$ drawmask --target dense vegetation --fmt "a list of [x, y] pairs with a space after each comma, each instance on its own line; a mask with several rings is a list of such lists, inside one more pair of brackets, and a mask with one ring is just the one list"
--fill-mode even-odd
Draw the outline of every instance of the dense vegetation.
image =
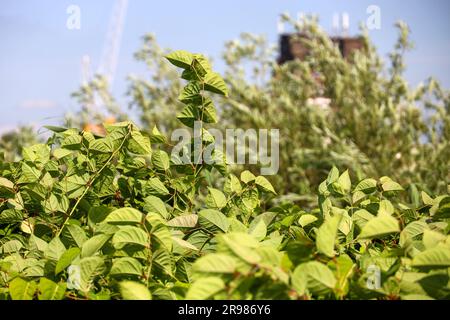
[[[308, 60], [271, 68], [257, 47], [263, 44], [256, 38], [245, 36], [248, 44], [230, 43], [225, 56], [230, 67], [224, 80], [214, 72], [205, 56], [182, 51], [171, 52], [163, 62], [160, 48], [147, 46], [136, 56], [157, 69], [152, 83], [133, 78], [130, 92], [142, 112], [142, 124], [150, 130], [140, 131], [131, 120], [104, 124], [104, 136], [76, 128], [46, 127], [54, 133], [46, 142], [22, 148], [20, 161], [0, 161], [0, 299], [383, 299], [449, 299], [450, 243], [449, 228], [450, 198], [447, 184], [449, 141], [448, 95], [432, 82], [418, 91], [411, 92], [401, 77], [403, 66], [400, 52], [407, 46], [405, 28], [395, 54], [390, 78], [383, 78], [381, 62], [367, 41], [367, 51], [356, 54], [352, 63], [343, 60], [327, 38], [311, 22], [308, 26], [313, 54]], [[226, 128], [231, 123], [240, 127], [284, 128], [280, 175], [269, 180], [253, 171], [229, 168], [219, 150], [210, 150], [214, 140], [207, 130], [212, 127]], [[186, 149], [199, 150], [200, 157], [184, 163], [179, 154], [172, 154], [167, 132], [182, 125], [192, 130], [195, 121], [201, 122], [201, 135], [186, 145]], [[87, 107], [96, 93], [101, 90], [112, 111], [116, 103], [103, 89], [101, 78], [82, 88], [75, 96]], [[248, 83], [237, 64], [244, 59], [263, 60], [255, 70], [262, 82]], [[324, 110], [307, 100], [319, 94], [329, 97], [332, 105]], [[426, 122], [421, 113], [417, 101], [434, 110], [433, 120]], [[320, 83], [312, 79], [312, 70], [318, 70], [322, 78]], [[215, 163], [201, 162], [209, 150]], [[425, 92], [436, 93], [432, 103], [424, 98]], [[261, 73], [263, 69], [274, 73], [275, 81]], [[177, 118], [172, 115], [174, 108], [180, 112]]]
[[[276, 63], [275, 50], [261, 37], [244, 33], [241, 39], [227, 42], [223, 56], [226, 66], [224, 77], [229, 89], [229, 99], [218, 98], [219, 114], [222, 120], [217, 126], [223, 130], [227, 128], [280, 129], [280, 169], [278, 175], [268, 177], [278, 192], [313, 208], [317, 188], [334, 165], [341, 170], [350, 169], [353, 178], [390, 176], [410, 189], [416, 187], [429, 193], [441, 194], [446, 191], [449, 179], [450, 137], [450, 92], [442, 88], [437, 81], [431, 78], [415, 88], [409, 85], [403, 75], [405, 68], [404, 56], [411, 47], [408, 29], [404, 23], [398, 23], [399, 38], [386, 63], [376, 51], [367, 34], [363, 33], [365, 47], [348, 60], [343, 58], [338, 49], [314, 21], [307, 20], [300, 26], [293, 22], [294, 26], [306, 34], [310, 40], [304, 40], [311, 53], [302, 61], [295, 60], [280, 66]], [[151, 129], [156, 123], [161, 131], [168, 133], [179, 126], [172, 114], [182, 110], [183, 105], [177, 102], [178, 95], [183, 86], [175, 70], [163, 62], [163, 57], [168, 51], [159, 47], [153, 37], [148, 36], [136, 57], [149, 67], [150, 79], [130, 78], [131, 107], [140, 113], [143, 126]], [[244, 166], [255, 174], [260, 170], [255, 166]]]

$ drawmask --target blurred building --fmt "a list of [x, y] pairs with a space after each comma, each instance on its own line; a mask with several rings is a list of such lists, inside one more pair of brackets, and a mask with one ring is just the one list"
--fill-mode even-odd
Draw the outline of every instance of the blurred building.
[[[280, 35], [279, 42], [279, 46], [280, 50], [278, 59], [278, 63], [281, 64], [295, 59], [304, 60], [308, 53], [308, 49], [302, 41], [308, 37], [304, 34], [291, 34], [285, 33]], [[338, 47], [341, 53], [344, 58], [348, 59], [355, 50], [363, 49], [364, 45], [363, 38], [359, 37], [336, 36], [330, 38]]]

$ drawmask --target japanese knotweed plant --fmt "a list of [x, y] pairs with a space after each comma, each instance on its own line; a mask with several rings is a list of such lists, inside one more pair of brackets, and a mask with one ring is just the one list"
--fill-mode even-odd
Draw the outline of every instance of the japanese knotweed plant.
[[[411, 203], [404, 203], [399, 195], [404, 189], [390, 178], [362, 179], [353, 185], [348, 171], [341, 173], [334, 167], [318, 189], [318, 209], [305, 211], [293, 203], [285, 202], [266, 211], [261, 195], [275, 196], [275, 190], [266, 178], [244, 171], [238, 177], [229, 173], [222, 154], [213, 150], [214, 141], [206, 126], [217, 121], [216, 111], [209, 92], [227, 96], [227, 89], [219, 75], [213, 72], [204, 56], [177, 50], [166, 57], [171, 63], [183, 69], [182, 77], [187, 82], [179, 98], [185, 107], [177, 119], [191, 129], [200, 123], [200, 135], [187, 142], [184, 149], [197, 151], [188, 160], [176, 152], [169, 157], [166, 137], [155, 127], [150, 135], [143, 134], [132, 122], [105, 124], [105, 137], [73, 129], [47, 127], [55, 133], [46, 143], [24, 148], [22, 161], [0, 164], [0, 299], [349, 299], [449, 299], [450, 238], [449, 229], [450, 195], [432, 197], [424, 192], [412, 192]], [[210, 186], [209, 174], [216, 170], [224, 176], [221, 190]], [[204, 162], [207, 152], [217, 161]]]
[[404, 190], [398, 183], [385, 176], [377, 180], [369, 178], [352, 185], [348, 171], [341, 173], [334, 167], [319, 188], [319, 208], [307, 212], [288, 202], [256, 216], [248, 225], [232, 224], [230, 232], [216, 235], [216, 251], [197, 259], [192, 268], [193, 283], [187, 293], [187, 298], [244, 299], [450, 299], [449, 273], [450, 269], [450, 238], [449, 234], [450, 195], [432, 198], [424, 192], [415, 194], [414, 204], [410, 205], [400, 202], [398, 195]]
[[248, 172], [243, 175], [243, 186], [237, 177], [228, 174], [224, 192], [207, 186], [204, 173], [216, 169], [225, 175], [226, 168], [223, 156], [212, 152], [217, 162], [201, 162], [213, 139], [203, 124], [217, 122], [215, 107], [206, 92], [227, 95], [227, 89], [221, 77], [213, 71], [204, 56], [178, 51], [167, 56], [168, 61], [184, 69], [182, 77], [189, 81], [180, 96], [180, 101], [187, 106], [179, 116], [180, 122], [190, 127], [199, 122], [202, 136], [193, 138], [184, 149], [195, 148], [198, 156], [192, 161], [183, 161], [176, 153], [172, 158], [161, 148], [167, 140], [156, 127], [151, 135], [145, 135], [131, 122], [104, 124], [106, 136], [96, 136], [89, 132], [57, 127], [46, 127], [55, 133], [45, 144], [38, 144], [23, 149], [23, 158], [20, 162], [1, 163], [0, 194], [0, 293], [3, 298], [22, 299], [59, 299], [63, 298], [92, 299], [139, 297], [153, 297], [162, 299], [183, 297], [190, 280], [190, 266], [195, 259], [215, 247], [214, 237], [218, 233], [228, 231], [232, 222], [248, 222], [251, 216], [261, 212], [259, 199], [260, 193], [274, 193], [273, 188], [264, 177], [256, 177]]

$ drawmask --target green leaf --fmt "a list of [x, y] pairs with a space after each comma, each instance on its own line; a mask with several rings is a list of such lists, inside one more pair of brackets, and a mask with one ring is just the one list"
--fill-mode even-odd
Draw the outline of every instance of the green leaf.
[[117, 232], [113, 235], [112, 242], [115, 248], [120, 249], [127, 244], [134, 244], [144, 246], [149, 246], [149, 236], [145, 231], [140, 228], [132, 226], [124, 226]]
[[210, 72], [205, 75], [204, 82], [205, 86], [205, 90], [220, 94], [226, 96], [228, 96], [228, 91], [226, 85], [224, 81], [219, 74], [218, 74], [214, 72]]
[[111, 212], [115, 210], [115, 208], [102, 205], [103, 206], [92, 206], [89, 210], [88, 215], [88, 219], [90, 224], [94, 224], [102, 222]]
[[94, 141], [95, 141], [95, 137], [92, 132], [83, 131], [82, 134], [83, 142], [89, 146], [90, 143]]
[[241, 184], [239, 180], [235, 175], [231, 174], [229, 174], [226, 180], [224, 187], [224, 191], [227, 193], [238, 193], [238, 194], [242, 192], [242, 188]]
[[12, 209], [6, 209], [0, 213], [0, 224], [10, 224], [20, 222], [22, 222], [24, 217], [22, 212], [18, 210]]
[[157, 195], [162, 195], [160, 196], [168, 195], [169, 193], [168, 189], [165, 186], [158, 178], [152, 178], [147, 182], [146, 189], [150, 194]]
[[249, 264], [256, 264], [260, 262], [261, 258], [259, 254], [255, 250], [259, 244], [257, 240], [253, 237], [245, 233], [235, 232], [222, 235], [219, 237], [219, 241], [233, 254], [244, 261]]
[[64, 180], [60, 182], [62, 189], [65, 194], [69, 199], [73, 199], [78, 197], [82, 195], [87, 185], [89, 178], [89, 176], [85, 175], [82, 176], [75, 174], [65, 178], [64, 179]]
[[0, 177], [0, 187], [3, 188], [10, 189], [8, 190], [13, 191], [14, 189], [14, 183], [7, 179], [3, 177]]
[[253, 228], [252, 225], [258, 223], [259, 223], [260, 220], [264, 222], [266, 226], [270, 226], [273, 221], [277, 215], [277, 213], [275, 212], [265, 212], [256, 216], [253, 220], [250, 225], [250, 228]]
[[62, 142], [61, 144], [61, 148], [63, 148], [71, 150], [76, 150], [80, 148], [82, 142], [82, 138], [80, 135], [76, 134], [77, 135], [70, 135], [65, 138]]
[[79, 248], [70, 248], [64, 252], [61, 256], [56, 265], [55, 270], [55, 275], [59, 274], [61, 272], [71, 265], [74, 260], [78, 257], [81, 251]]
[[263, 191], [268, 192], [272, 192], [270, 193], [276, 194], [276, 193], [272, 185], [266, 178], [262, 176], [258, 176], [255, 180], [256, 185], [257, 185], [263, 189]]
[[9, 199], [11, 199], [8, 201], [14, 201], [14, 199], [19, 193], [16, 195], [15, 191], [13, 189], [9, 189], [5, 187], [0, 186], [0, 198]]
[[339, 170], [334, 166], [333, 166], [328, 175], [326, 181], [327, 184], [329, 185], [337, 181], [339, 177]]
[[367, 222], [375, 218], [375, 216], [371, 214], [371, 213], [364, 209], [360, 209], [353, 213], [352, 219], [359, 228], [361, 229], [365, 226]]
[[194, 282], [190, 287], [186, 295], [185, 300], [206, 300], [212, 298], [216, 294], [221, 291], [225, 288], [225, 284], [221, 278], [215, 277], [204, 277], [206, 278], [201, 278]]
[[194, 59], [192, 65], [192, 71], [197, 75], [202, 78], [206, 73], [211, 71], [211, 67], [208, 61], [203, 55], [199, 54], [194, 54]]
[[81, 257], [83, 258], [92, 256], [102, 248], [111, 237], [113, 235], [109, 234], [98, 234], [89, 239], [84, 243], [81, 249]]
[[63, 229], [62, 236], [64, 239], [68, 239], [70, 243], [71, 244], [75, 245], [81, 248], [84, 242], [88, 239], [85, 232], [80, 226], [76, 225], [68, 225]]
[[402, 186], [388, 177], [385, 176], [380, 178], [380, 183], [381, 181], [383, 191], [387, 192], [390, 191], [402, 191], [404, 190]]
[[81, 290], [85, 292], [89, 291], [92, 283], [95, 278], [96, 277], [104, 272], [106, 269], [103, 258], [96, 256], [92, 257], [87, 257], [82, 259], [79, 264], [80, 270], [80, 280]]
[[208, 207], [216, 209], [221, 209], [227, 205], [227, 200], [224, 194], [219, 190], [214, 188], [208, 187], [209, 194], [208, 195], [205, 201], [205, 203]]
[[59, 237], [54, 237], [49, 243], [44, 253], [45, 257], [50, 260], [58, 261], [62, 255], [66, 250], [65, 246], [64, 245], [61, 241]]
[[414, 184], [410, 184], [409, 189], [409, 194], [411, 201], [415, 208], [418, 208], [420, 205], [420, 197], [419, 192], [416, 185]]
[[111, 153], [115, 150], [113, 150], [113, 145], [109, 139], [105, 138], [102, 138], [98, 139], [89, 144], [89, 150], [94, 152], [104, 154]]
[[450, 267], [450, 251], [448, 247], [442, 246], [437, 246], [426, 250], [415, 255], [412, 261], [412, 267]]
[[235, 259], [225, 254], [219, 253], [211, 253], [200, 258], [193, 264], [192, 269], [193, 272], [197, 272], [199, 275], [203, 275], [205, 273], [228, 273], [233, 274], [236, 270], [236, 263]]
[[60, 212], [64, 213], [68, 210], [69, 206], [69, 202], [68, 198], [63, 195], [56, 195], [52, 193], [53, 194], [50, 194], [49, 198], [43, 201], [42, 202], [46, 212], [51, 213]]
[[116, 136], [120, 139], [124, 137], [125, 137], [128, 132], [128, 128], [133, 127], [134, 127], [134, 124], [130, 121], [121, 121], [123, 122], [109, 123], [104, 123], [103, 125], [108, 133]]
[[31, 166], [24, 162], [22, 164], [22, 173], [18, 181], [17, 182], [18, 184], [29, 183], [33, 183], [38, 181], [40, 177], [41, 173], [37, 168]]
[[250, 182], [255, 180], [256, 178], [250, 171], [246, 170], [242, 172], [240, 177], [242, 182], [246, 184], [248, 184]]
[[121, 208], [113, 211], [104, 219], [104, 222], [117, 225], [126, 224], [137, 224], [141, 223], [143, 219], [143, 215], [139, 210], [132, 208]]
[[[174, 249], [177, 245], [178, 246], [184, 249], [192, 251], [196, 251], [200, 250], [189, 242], [184, 240], [177, 237], [171, 237], [173, 243]], [[175, 253], [175, 248], [174, 251]]]
[[177, 117], [177, 119], [185, 125], [192, 128], [194, 127], [194, 122], [200, 118], [199, 112], [197, 107], [193, 105], [187, 105]]
[[122, 298], [125, 300], [151, 300], [152, 298], [151, 294], [147, 287], [140, 283], [131, 281], [124, 281], [119, 283], [120, 290]]
[[447, 237], [443, 234], [439, 232], [432, 230], [424, 229], [423, 231], [423, 235], [422, 242], [426, 249], [430, 249], [435, 247], [440, 243], [445, 241]]
[[414, 221], [410, 223], [401, 231], [399, 244], [403, 247], [406, 245], [416, 237], [420, 235], [424, 232], [424, 230], [428, 228], [428, 225], [423, 221]]
[[128, 146], [127, 147], [130, 152], [135, 153], [141, 155], [150, 155], [152, 151], [151, 149], [150, 138], [146, 136], [143, 136], [141, 132], [137, 130], [133, 130], [131, 133], [131, 138], [128, 142]]
[[173, 243], [172, 242], [172, 236], [170, 231], [165, 224], [159, 224], [155, 226], [154, 226], [151, 231], [151, 237], [152, 243], [156, 241], [158, 243], [164, 246], [167, 250], [171, 251]]
[[191, 66], [194, 58], [193, 54], [183, 50], [177, 50], [165, 56], [166, 59], [174, 65], [181, 68], [185, 69], [189, 69]]
[[336, 182], [337, 185], [339, 190], [337, 191], [341, 194], [344, 195], [348, 193], [350, 191], [351, 187], [351, 182], [348, 170], [346, 170], [341, 174]]
[[356, 204], [366, 197], [366, 194], [364, 192], [360, 191], [355, 191], [352, 196], [352, 200], [354, 204]]
[[170, 253], [169, 251], [164, 248], [163, 248], [156, 250], [153, 254], [152, 261], [152, 265], [155, 269], [152, 270], [159, 272], [158, 271], [168, 275], [172, 276], [172, 272], [174, 264], [173, 257]]
[[394, 206], [392, 204], [389, 200], [381, 200], [379, 204], [379, 208], [378, 213], [380, 213], [382, 212], [388, 215], [390, 215], [394, 214], [395, 210]]
[[200, 106], [200, 110], [203, 111], [203, 122], [208, 123], [217, 123], [218, 121], [216, 110], [214, 104], [211, 99], [207, 98], [204, 102], [202, 106]]
[[151, 137], [150, 136], [151, 143], [166, 143], [167, 139], [166, 138], [160, 131], [157, 127], [158, 126], [154, 126], [152, 130]]
[[59, 284], [52, 281], [46, 278], [41, 278], [38, 287], [39, 292], [38, 297], [39, 300], [63, 300], [67, 285], [64, 283]]
[[29, 247], [30, 251], [36, 250], [41, 252], [45, 252], [46, 248], [48, 247], [48, 243], [40, 238], [32, 234], [31, 233], [29, 240]]
[[266, 236], [267, 232], [267, 228], [266, 224], [263, 220], [259, 220], [257, 223], [253, 224], [250, 225], [248, 232], [249, 234], [259, 241], [262, 241]]
[[24, 220], [23, 220], [20, 227], [22, 232], [26, 233], [27, 234], [31, 234], [33, 233], [34, 223], [32, 220], [33, 219], [26, 219]]
[[178, 216], [168, 221], [167, 225], [172, 227], [187, 228], [192, 228], [196, 226], [197, 224], [198, 219], [198, 215], [194, 214], [186, 214], [188, 215], [184, 215]]
[[349, 289], [349, 279], [353, 273], [356, 266], [348, 255], [344, 254], [333, 260], [329, 260], [328, 266], [333, 272], [337, 281], [336, 291], [340, 297], [344, 297], [348, 293]]
[[366, 194], [369, 194], [375, 191], [376, 189], [377, 183], [378, 182], [374, 179], [368, 178], [370, 179], [365, 179], [359, 182], [358, 184], [353, 191], [354, 192], [358, 192], [358, 191], [362, 192]]
[[329, 192], [327, 185], [327, 181], [325, 180], [321, 182], [318, 187], [318, 191], [320, 196], [325, 199], [329, 199], [327, 198], [330, 194], [330, 190]]
[[9, 286], [9, 290], [12, 300], [32, 300], [35, 292], [37, 288], [37, 284], [33, 281], [27, 281], [23, 279], [19, 278], [16, 278], [10, 282]]
[[153, 152], [151, 160], [153, 165], [153, 166], [160, 170], [167, 171], [170, 167], [170, 161], [169, 157], [167, 153], [161, 150], [157, 150]]
[[421, 300], [434, 300], [434, 299], [426, 295], [414, 294], [410, 294], [408, 295], [402, 295], [401, 298], [403, 300], [412, 300], [416, 301]]
[[42, 126], [45, 128], [51, 131], [58, 133], [64, 132], [68, 130], [67, 128], [57, 126], [53, 126], [45, 125], [47, 126]]
[[433, 199], [425, 192], [423, 191], [421, 191], [421, 195], [423, 203], [426, 205], [431, 205], [431, 207], [434, 203]]
[[310, 214], [305, 214], [300, 217], [298, 222], [303, 228], [312, 223], [316, 222], [319, 219], [315, 216]]
[[241, 200], [246, 210], [251, 211], [253, 211], [259, 204], [259, 195], [257, 190], [255, 189], [250, 189], [252, 190], [248, 190], [244, 191], [241, 197]]
[[292, 283], [295, 290], [300, 294], [305, 294], [305, 289], [309, 290], [312, 294], [323, 295], [329, 293], [336, 285], [336, 279], [332, 271], [325, 265], [319, 262], [315, 261], [305, 263], [301, 264], [294, 270], [292, 277]]
[[139, 262], [139, 261], [133, 258], [129, 257], [125, 257], [114, 260], [110, 273], [112, 275], [132, 275], [141, 276], [142, 274], [142, 266]]
[[160, 198], [153, 196], [149, 196], [144, 199], [144, 204], [143, 208], [145, 212], [150, 213], [148, 212], [153, 212], [158, 214], [165, 219], [169, 219], [170, 215], [167, 211], [165, 204]]
[[198, 215], [199, 217], [199, 224], [207, 229], [209, 229], [213, 231], [216, 230], [220, 230], [226, 233], [229, 227], [229, 222], [224, 214], [219, 211], [211, 209], [204, 209], [206, 210], [201, 210]]
[[30, 162], [40, 165], [44, 165], [49, 161], [50, 157], [50, 148], [48, 145], [42, 144], [36, 144], [29, 147], [25, 147], [22, 151], [23, 159]]
[[339, 225], [341, 221], [342, 217], [341, 215], [337, 215], [332, 217], [327, 218], [323, 224], [319, 228], [317, 232], [316, 244], [319, 252], [329, 257], [334, 257], [335, 253], [334, 248], [336, 240]]
[[362, 229], [358, 237], [360, 239], [365, 239], [380, 238], [386, 235], [393, 233], [400, 232], [398, 220], [383, 211], [374, 218], [368, 221], [367, 222]]
[[165, 219], [163, 218], [158, 214], [153, 212], [150, 212], [146, 215], [145, 220], [145, 225], [148, 231], [149, 230], [154, 230], [152, 229], [161, 225], [166, 226], [167, 223]]
[[202, 104], [203, 99], [201, 95], [201, 88], [199, 82], [189, 82], [183, 89], [181, 93], [178, 98], [182, 103], [189, 104], [189, 108], [182, 113], [186, 116], [188, 115], [191, 117], [200, 120], [198, 116], [198, 111], [197, 106]]

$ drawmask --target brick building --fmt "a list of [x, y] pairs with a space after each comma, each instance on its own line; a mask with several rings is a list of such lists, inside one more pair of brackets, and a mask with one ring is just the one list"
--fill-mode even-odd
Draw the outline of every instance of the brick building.
[[[298, 59], [302, 60], [308, 55], [308, 50], [302, 42], [300, 38], [305, 38], [306, 36], [302, 34], [296, 34], [294, 38], [294, 34], [289, 34], [285, 33], [280, 35], [279, 42], [279, 46], [280, 50], [278, 59], [278, 63], [281, 64], [291, 60]], [[350, 57], [351, 53], [357, 50], [362, 49], [364, 45], [362, 37], [349, 37], [340, 36], [336, 37], [332, 37], [330, 38], [334, 43], [338, 45], [340, 51], [344, 58]]]

